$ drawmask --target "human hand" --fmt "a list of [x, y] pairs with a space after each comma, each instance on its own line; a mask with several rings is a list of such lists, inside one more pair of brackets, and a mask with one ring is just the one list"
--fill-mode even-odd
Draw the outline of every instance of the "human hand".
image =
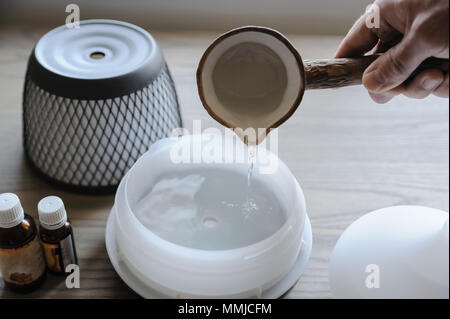
[[[353, 57], [368, 53], [372, 54], [376, 53], [385, 52], [364, 71], [363, 78], [363, 83], [376, 103], [386, 103], [399, 93], [412, 98], [424, 98], [431, 94], [449, 98], [449, 73], [444, 74], [440, 69], [427, 69], [417, 74], [412, 80], [405, 82], [419, 65], [428, 57], [449, 58], [449, 0], [377, 0], [374, 4], [374, 12], [367, 12], [357, 20], [340, 45], [335, 57]], [[372, 28], [366, 23], [378, 9], [379, 16], [379, 25]]]

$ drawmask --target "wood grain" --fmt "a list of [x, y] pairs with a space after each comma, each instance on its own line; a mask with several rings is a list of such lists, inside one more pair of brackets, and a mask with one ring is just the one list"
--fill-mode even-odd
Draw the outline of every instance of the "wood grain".
[[364, 70], [378, 57], [374, 56], [369, 57], [353, 58], [327, 59], [321, 59], [305, 60], [303, 61], [305, 70], [306, 80], [306, 90], [317, 89], [321, 89], [336, 88], [361, 84]]
[[[364, 71], [371, 63], [377, 59], [380, 55], [371, 55], [362, 57], [352, 58], [324, 59], [303, 60], [306, 79], [306, 89], [322, 89], [337, 88], [361, 84]], [[407, 82], [414, 76], [424, 70], [429, 69], [438, 69], [446, 73], [449, 71], [449, 60], [445, 59], [429, 58], [422, 63], [412, 74], [410, 78], [404, 82]]]
[[[330, 255], [338, 237], [349, 224], [365, 213], [381, 207], [402, 204], [425, 205], [449, 211], [449, 143], [448, 100], [431, 97], [425, 100], [410, 100], [400, 96], [384, 106], [372, 103], [363, 87], [350, 87], [337, 90], [307, 91], [299, 109], [279, 130], [279, 155], [288, 165], [303, 187], [313, 228], [313, 246], [312, 255], [305, 272], [295, 287], [287, 294], [285, 298], [330, 298], [327, 267]], [[138, 298], [117, 276], [108, 259], [104, 242], [105, 222], [113, 202], [113, 196], [84, 196], [64, 192], [41, 181], [28, 168], [23, 157], [21, 130], [21, 96], [27, 58], [34, 44], [49, 28], [31, 29], [24, 27], [3, 27], [0, 32], [0, 192], [14, 192], [21, 198], [25, 211], [36, 216], [36, 204], [42, 197], [52, 194], [62, 197], [74, 226], [81, 271], [81, 289], [66, 289], [63, 277], [49, 276], [42, 289], [24, 297], [55, 298]], [[202, 127], [219, 126], [204, 110], [198, 97], [195, 80], [195, 69], [203, 51], [219, 33], [213, 32], [152, 32], [161, 46], [173, 74], [182, 108], [183, 119], [186, 127], [192, 129], [192, 119], [202, 119]], [[330, 58], [341, 39], [336, 37], [318, 37], [287, 35], [305, 58]], [[22, 297], [3, 289], [0, 282], [0, 298], [13, 298]]]

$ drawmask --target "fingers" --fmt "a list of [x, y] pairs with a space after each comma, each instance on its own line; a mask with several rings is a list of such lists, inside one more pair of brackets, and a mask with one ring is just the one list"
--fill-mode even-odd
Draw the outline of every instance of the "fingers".
[[335, 55], [336, 58], [347, 57], [351, 57], [358, 56], [368, 51], [374, 47], [378, 43], [378, 38], [366, 25], [366, 13], [357, 20], [341, 43]]
[[405, 85], [401, 85], [391, 90], [381, 93], [373, 93], [369, 92], [369, 94], [374, 101], [379, 104], [384, 104], [388, 102], [394, 98], [396, 96], [402, 94], [405, 90]]
[[403, 94], [411, 98], [420, 99], [425, 98], [431, 94], [441, 97], [448, 98], [449, 96], [449, 73], [443, 74], [441, 70], [435, 69], [429, 69], [422, 72], [415, 76], [413, 80], [407, 84], [403, 84], [388, 91], [377, 93], [369, 92], [369, 94], [376, 103], [383, 104], [388, 102], [398, 95]]
[[373, 54], [377, 54], [384, 53], [394, 46], [398, 44], [401, 40], [403, 36], [394, 31], [392, 31], [392, 36], [388, 39], [380, 40], [378, 44], [375, 49], [376, 49], [373, 53]]
[[406, 89], [404, 93], [407, 97], [418, 99], [423, 99], [437, 90], [445, 80], [445, 76], [440, 70], [434, 69], [430, 69], [422, 72], [414, 77], [412, 81], [406, 85]]
[[[369, 52], [376, 53], [385, 52], [365, 70], [362, 81], [372, 98], [379, 103], [386, 103], [398, 94], [404, 94], [409, 97], [416, 98], [423, 98], [431, 94], [443, 97], [449, 97], [449, 73], [444, 74], [438, 70], [427, 70], [415, 76], [411, 81], [405, 82], [423, 61], [430, 56], [440, 56], [435, 51], [443, 45], [435, 45], [436, 41], [429, 40], [432, 35], [441, 34], [437, 29], [430, 33], [430, 21], [421, 18], [411, 25], [413, 17], [407, 15], [409, 8], [403, 1], [375, 0], [375, 8], [379, 14], [377, 27], [370, 27], [376, 24], [369, 20], [372, 15], [371, 12], [367, 12], [358, 19], [340, 45], [336, 53], [336, 58], [358, 56]], [[448, 7], [447, 5], [446, 17], [448, 26]], [[445, 21], [434, 25], [445, 25]], [[446, 55], [448, 59], [448, 43]], [[405, 15], [400, 20], [399, 15]], [[438, 44], [443, 41], [439, 40]]]
[[444, 80], [438, 88], [434, 90], [433, 94], [437, 96], [445, 98], [449, 98], [449, 73], [447, 72], [444, 78]]
[[386, 92], [400, 85], [405, 81], [427, 56], [427, 52], [421, 48], [414, 40], [413, 35], [409, 34], [402, 39], [399, 43], [390, 49], [371, 64], [365, 71], [363, 75], [363, 84], [371, 93], [381, 93]]
[[386, 94], [382, 94], [372, 93], [369, 92], [369, 94], [373, 101], [374, 101], [379, 104], [384, 104], [388, 102], [394, 98], [395, 96], [396, 95], [387, 94], [388, 92]]
[[373, 101], [374, 101], [379, 104], [384, 104], [390, 101], [394, 96], [389, 95], [385, 94], [381, 94], [371, 93], [369, 91], [369, 94]]
[[[385, 47], [390, 47], [398, 42], [398, 38], [402, 35], [399, 31], [395, 29], [389, 21], [391, 17], [391, 12], [394, 11], [393, 4], [389, 1], [378, 0], [357, 20], [341, 43], [335, 55], [335, 58], [360, 56], [372, 50], [377, 46], [382, 48]], [[376, 24], [371, 20], [376, 16], [378, 17]]]

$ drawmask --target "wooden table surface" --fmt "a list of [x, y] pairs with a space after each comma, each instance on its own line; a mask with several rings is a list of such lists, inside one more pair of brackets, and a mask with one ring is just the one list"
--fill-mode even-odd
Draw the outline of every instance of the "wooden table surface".
[[[302, 277], [286, 298], [329, 298], [330, 294], [327, 269], [330, 255], [339, 236], [350, 223], [369, 211], [392, 205], [424, 205], [449, 211], [449, 111], [448, 100], [431, 97], [425, 100], [412, 100], [400, 97], [385, 105], [378, 105], [372, 102], [362, 87], [352, 87], [337, 90], [307, 91], [299, 109], [279, 130], [279, 155], [291, 169], [303, 188], [313, 229], [313, 243], [312, 256]], [[47, 184], [35, 176], [26, 165], [22, 148], [21, 97], [27, 58], [35, 43], [49, 28], [1, 27], [0, 35], [0, 192], [14, 192], [19, 196], [26, 212], [36, 217], [36, 204], [42, 197], [53, 194], [62, 197], [74, 225], [81, 275], [81, 289], [67, 289], [63, 277], [49, 276], [43, 287], [25, 297], [94, 298], [134, 298], [139, 297], [125, 285], [114, 271], [106, 253], [104, 238], [105, 224], [114, 196], [86, 196], [65, 192]], [[197, 94], [195, 75], [197, 63], [206, 46], [217, 36], [217, 32], [197, 32], [151, 31], [163, 50], [177, 87], [185, 126], [190, 130], [193, 119], [201, 119], [203, 127], [218, 126], [203, 109]], [[304, 58], [331, 58], [340, 40], [340, 37], [327, 37], [287, 35]], [[0, 286], [0, 298], [22, 297], [3, 289], [3, 281]]]

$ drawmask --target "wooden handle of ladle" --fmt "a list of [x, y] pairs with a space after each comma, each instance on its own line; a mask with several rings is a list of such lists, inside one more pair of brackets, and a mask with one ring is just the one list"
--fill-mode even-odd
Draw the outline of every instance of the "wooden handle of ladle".
[[[353, 58], [323, 59], [315, 60], [303, 60], [306, 78], [306, 89], [319, 89], [336, 88], [354, 85], [358, 85], [362, 83], [362, 76], [365, 70], [371, 63], [377, 59], [380, 55], [373, 55], [367, 56]], [[426, 69], [439, 69], [445, 72], [449, 71], [449, 59], [428, 58], [414, 72], [410, 77], [411, 79], [417, 73]]]

